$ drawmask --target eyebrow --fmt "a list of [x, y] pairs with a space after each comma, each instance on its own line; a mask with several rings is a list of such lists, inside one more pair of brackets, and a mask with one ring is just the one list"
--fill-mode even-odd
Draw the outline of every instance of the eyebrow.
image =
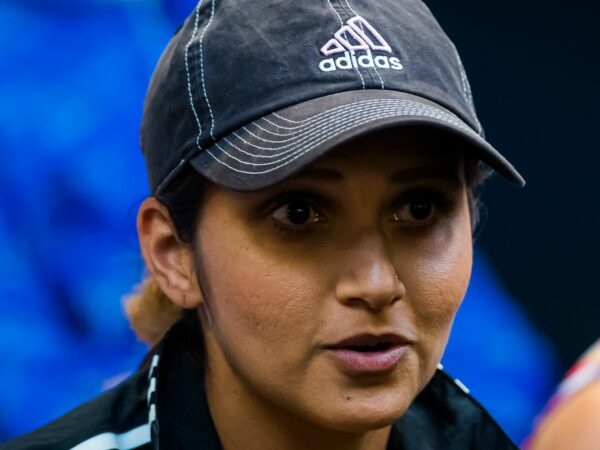
[[[395, 173], [390, 178], [391, 183], [404, 183], [413, 182], [425, 179], [432, 179], [450, 182], [454, 184], [461, 184], [462, 182], [457, 172], [449, 170], [446, 166], [428, 166], [421, 166], [405, 169]], [[294, 176], [293, 179], [307, 179], [327, 181], [340, 181], [344, 180], [344, 175], [337, 171], [331, 169], [319, 168], [308, 168]]]

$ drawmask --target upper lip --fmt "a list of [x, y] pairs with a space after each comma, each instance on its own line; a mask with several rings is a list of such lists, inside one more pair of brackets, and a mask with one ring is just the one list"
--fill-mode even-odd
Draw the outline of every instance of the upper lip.
[[408, 339], [400, 335], [393, 333], [375, 334], [367, 333], [363, 333], [342, 340], [333, 344], [325, 345], [325, 348], [334, 349], [356, 346], [365, 346], [386, 343], [394, 345], [404, 345], [409, 343]]

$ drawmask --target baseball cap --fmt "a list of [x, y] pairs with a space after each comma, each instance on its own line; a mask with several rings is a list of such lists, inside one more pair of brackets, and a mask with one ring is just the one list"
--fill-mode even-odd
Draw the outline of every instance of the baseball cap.
[[457, 50], [424, 3], [419, 0], [342, 0], [299, 1], [279, 0], [201, 0], [171, 40], [159, 60], [147, 92], [141, 129], [141, 143], [152, 193], [161, 194], [188, 164], [214, 183], [239, 191], [258, 190], [282, 180], [341, 143], [378, 130], [405, 125], [434, 127], [460, 137], [465, 151], [485, 163], [516, 185], [525, 185], [522, 176], [486, 139], [474, 107], [470, 86]]

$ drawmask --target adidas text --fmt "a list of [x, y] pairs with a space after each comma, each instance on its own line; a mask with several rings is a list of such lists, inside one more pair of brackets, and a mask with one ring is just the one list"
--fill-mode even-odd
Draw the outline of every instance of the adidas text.
[[319, 64], [319, 69], [324, 72], [330, 72], [338, 70], [347, 70], [359, 68], [369, 68], [390, 69], [400, 71], [404, 68], [400, 61], [397, 57], [390, 57], [382, 55], [373, 56], [370, 50], [368, 50], [364, 53], [359, 55], [353, 54], [347, 51], [343, 53], [343, 55], [336, 58], [329, 58], [322, 60]]

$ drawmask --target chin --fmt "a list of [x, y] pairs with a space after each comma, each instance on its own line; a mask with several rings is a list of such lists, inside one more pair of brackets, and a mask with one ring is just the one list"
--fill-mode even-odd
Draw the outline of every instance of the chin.
[[385, 415], [379, 414], [375, 416], [367, 417], [363, 416], [359, 417], [340, 417], [336, 418], [335, 422], [327, 424], [329, 428], [344, 432], [355, 433], [363, 433], [383, 428], [391, 425], [403, 415], [403, 411], [402, 413], [390, 415]]
[[323, 411], [327, 416], [324, 420], [323, 424], [329, 428], [341, 431], [357, 433], [365, 432], [383, 428], [392, 424], [404, 415], [410, 405], [408, 401], [395, 398], [393, 393], [388, 393], [389, 397], [383, 401], [369, 401], [351, 400], [347, 401], [335, 408], [328, 408], [327, 411]]

